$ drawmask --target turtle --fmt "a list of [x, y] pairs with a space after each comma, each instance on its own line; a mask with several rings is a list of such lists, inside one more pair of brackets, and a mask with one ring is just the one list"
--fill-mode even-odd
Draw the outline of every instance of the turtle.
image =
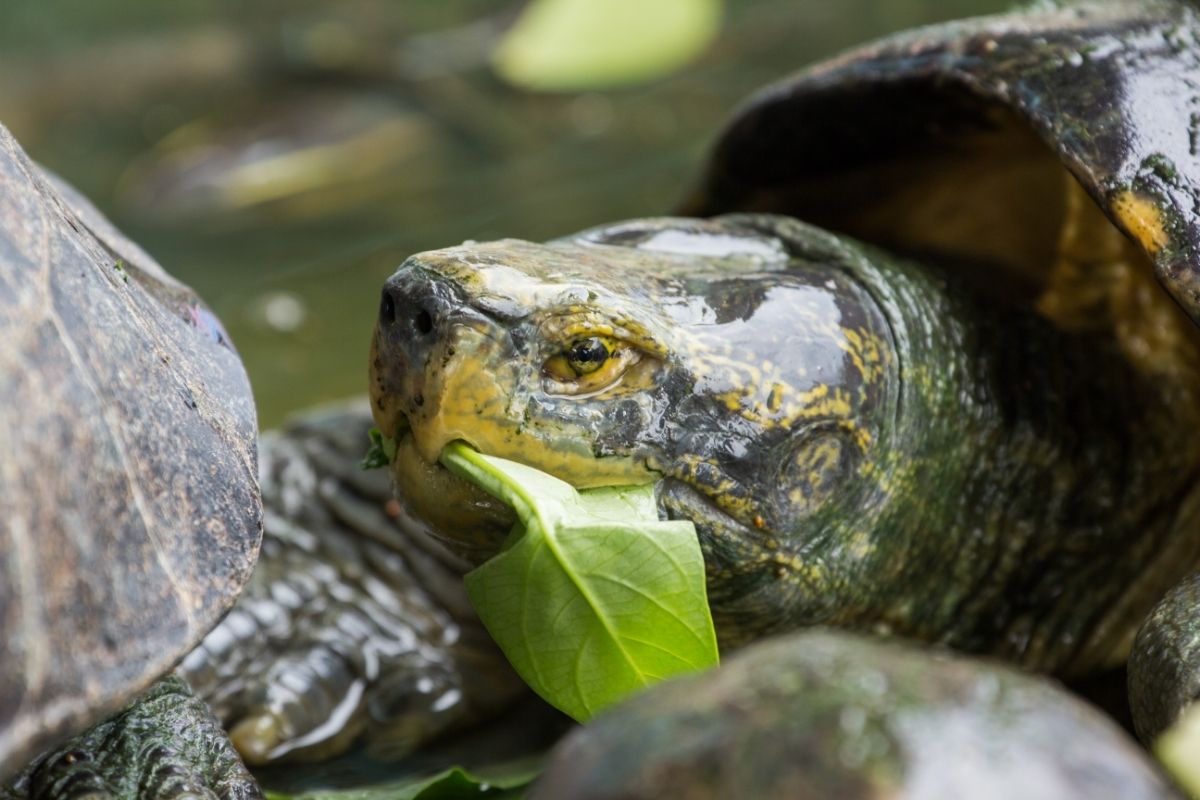
[[[505, 509], [437, 464], [442, 448], [454, 441], [543, 470], [578, 487], [655, 483], [660, 517], [694, 521], [706, 563], [708, 595], [723, 653], [814, 625], [889, 636], [1003, 660], [1069, 681], [1126, 667], [1133, 724], [1151, 742], [1200, 694], [1200, 440], [1193, 434], [1200, 419], [1200, 22], [1193, 4], [1165, 1], [1042, 3], [1018, 12], [911, 31], [845, 54], [767, 87], [744, 104], [718, 138], [703, 176], [675, 216], [615, 222], [543, 244], [511, 239], [457, 246], [410, 256], [383, 287], [371, 355], [372, 410], [384, 436], [399, 436], [393, 470], [401, 498], [457, 553], [478, 564], [500, 550], [513, 522]], [[673, 728], [635, 748], [651, 764]]]
[[[0, 633], [0, 784], [41, 750], [115, 712], [194, 647], [232, 604], [259, 554], [262, 511], [256, 476], [256, 417], [248, 381], [240, 360], [216, 317], [190, 289], [172, 278], [146, 253], [115, 230], [81, 195], [31, 162], [8, 132], [0, 127], [0, 327], [5, 335], [0, 372]], [[144, 755], [147, 768], [159, 771], [146, 786], [180, 791], [188, 785], [190, 756], [165, 746]], [[259, 791], [232, 748], [217, 746], [206, 773], [229, 786], [232, 797], [255, 797]], [[198, 713], [199, 742], [206, 724], [217, 725], [179, 683], [166, 683], [156, 690], [157, 707], [170, 714]]]
[[[719, 139], [705, 176], [677, 216], [615, 223], [542, 245], [513, 240], [469, 244], [411, 257], [383, 287], [370, 360], [371, 412], [385, 436], [407, 428], [392, 466], [403, 527], [451, 548], [441, 565], [480, 563], [502, 546], [512, 515], [437, 466], [441, 445], [455, 440], [538, 467], [580, 486], [656, 482], [661, 515], [691, 519], [698, 529], [722, 649], [746, 653], [745, 680], [770, 680], [809, 641], [791, 631], [825, 626], [949, 647], [1069, 678], [1129, 661], [1136, 720], [1145, 739], [1169, 723], [1194, 693], [1197, 660], [1189, 653], [1200, 542], [1192, 529], [1200, 445], [1186, 434], [1196, 415], [1196, 173], [1193, 99], [1195, 12], [1185, 2], [1046, 4], [1014, 14], [915, 31], [811, 68], [749, 100]], [[327, 756], [363, 730], [360, 717], [340, 713], [315, 721], [304, 707], [343, 709], [329, 699], [378, 698], [379, 660], [302, 660], [304, 679], [255, 685], [292, 693], [234, 732], [243, 752], [272, 758]], [[405, 548], [371, 521], [382, 507], [340, 490], [360, 483], [306, 455], [302, 470], [278, 462], [276, 531], [303, 520], [284, 550], [313, 554], [312, 525], [369, 535], [390, 547]], [[299, 609], [311, 597], [267, 581], [182, 661], [188, 677], [217, 676], [203, 695], [220, 705], [221, 683], [267, 669], [230, 653], [273, 629], [274, 608]], [[967, 684], [923, 650], [901, 655], [855, 638], [832, 638], [817, 650], [929, 666], [955, 691]], [[329, 627], [325, 651], [347, 652], [375, 633]], [[439, 699], [473, 687], [451, 655], [439, 686]], [[694, 719], [719, 731], [743, 706], [740, 699]], [[697, 696], [722, 686], [720, 670], [678, 690]], [[650, 737], [627, 758], [651, 760], [667, 750]], [[428, 720], [417, 677], [415, 694], [383, 696], [394, 709], [413, 697]], [[299, 512], [306, 490], [325, 504], [322, 514]], [[414, 568], [400, 579], [422, 584], [430, 574]], [[745, 697], [784, 702], [767, 689]]]
[[[70, 185], [33, 163], [7, 130], [0, 126], [0, 323], [9, 336], [0, 370], [1, 475], [0, 580], [0, 798], [170, 796], [249, 800], [263, 795], [245, 764], [330, 757], [365, 730], [377, 750], [395, 754], [508, 703], [524, 689], [471, 613], [459, 577], [463, 567], [446, 552], [410, 545], [394, 522], [388, 477], [359, 467], [371, 419], [365, 402], [310, 413], [282, 432], [259, 435], [248, 378], [227, 331], [193, 290], [176, 280]], [[353, 702], [371, 679], [370, 706]]]

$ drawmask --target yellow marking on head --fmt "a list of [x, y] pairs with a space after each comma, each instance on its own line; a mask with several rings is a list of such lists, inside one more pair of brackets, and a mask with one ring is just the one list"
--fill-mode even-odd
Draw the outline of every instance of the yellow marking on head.
[[802, 420], [825, 419], [849, 420], [853, 414], [848, 392], [840, 387], [832, 389], [826, 384], [819, 384], [807, 391], [789, 394], [787, 385], [775, 383], [765, 397], [756, 385], [750, 385], [716, 395], [716, 399], [729, 410], [749, 421], [767, 427], [789, 427]]
[[781, 407], [787, 391], [787, 387], [780, 383], [774, 383], [768, 396], [766, 404], [767, 410], [772, 414], [777, 414]]
[[805, 476], [809, 487], [815, 491], [824, 484], [824, 474], [831, 469], [835, 469], [842, 459], [842, 449], [841, 442], [835, 438], [823, 436], [818, 439], [801, 453], [802, 463], [808, 470]]
[[463, 439], [481, 452], [517, 461], [548, 472], [580, 488], [653, 482], [658, 476], [630, 457], [595, 457], [585, 443], [563, 435], [563, 430], [553, 427], [540, 428], [535, 420], [528, 424], [512, 390], [525, 376], [520, 365], [510, 360], [506, 351], [485, 332], [463, 328], [445, 344], [455, 346], [456, 356], [446, 357], [439, 370], [425, 374], [422, 406], [410, 414], [413, 441], [425, 461], [435, 463], [446, 443]]
[[873, 440], [872, 433], [868, 430], [859, 426], [856, 420], [852, 418], [839, 421], [839, 428], [851, 434], [860, 451], [865, 454]]
[[774, 565], [777, 577], [783, 578], [788, 572], [811, 585], [818, 585], [823, 583], [828, 576], [825, 570], [818, 562], [808, 562], [794, 555], [778, 552], [768, 552], [761, 556], [761, 561]]
[[842, 331], [843, 337], [838, 342], [839, 347], [849, 356], [854, 366], [865, 381], [868, 375], [867, 367], [862, 355], [863, 346], [862, 339], [856, 331], [845, 327]]
[[1161, 209], [1152, 201], [1129, 190], [1124, 190], [1113, 198], [1111, 205], [1119, 223], [1151, 256], [1155, 255], [1169, 243], [1169, 237]]
[[856, 530], [849, 538], [845, 548], [849, 555], [858, 560], [864, 559], [873, 555], [877, 546], [875, 540], [863, 531]]
[[877, 335], [868, 331], [862, 331], [848, 328], [835, 329], [841, 336], [834, 336], [839, 346], [847, 355], [865, 383], [874, 383], [882, 379], [884, 368], [884, 349]]

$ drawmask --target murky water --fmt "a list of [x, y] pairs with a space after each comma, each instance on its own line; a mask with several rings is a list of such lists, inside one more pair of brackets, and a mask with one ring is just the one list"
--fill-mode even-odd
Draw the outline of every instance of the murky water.
[[196, 287], [225, 321], [247, 363], [265, 427], [308, 405], [365, 391], [367, 342], [381, 284], [406, 254], [463, 241], [511, 236], [541, 240], [612, 219], [667, 213], [688, 188], [709, 142], [736, 103], [756, 87], [847, 46], [900, 28], [1005, 8], [1004, 0], [729, 0], [720, 39], [685, 71], [634, 89], [572, 95], [536, 95], [506, 87], [488, 69], [487, 53], [520, 4], [466, 0], [402, 3], [391, 0], [257, 0], [253, 2], [10, 0], [0, 5], [0, 118], [36, 158], [80, 187], [175, 274]]

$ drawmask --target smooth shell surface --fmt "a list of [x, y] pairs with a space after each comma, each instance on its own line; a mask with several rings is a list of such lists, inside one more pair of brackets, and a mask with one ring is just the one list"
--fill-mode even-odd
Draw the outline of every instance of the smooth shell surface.
[[607, 800], [669, 797], [690, 800], [739, 797], [941, 800], [947, 798], [1058, 800], [1108, 797], [1146, 800], [1178, 797], [1132, 740], [1103, 715], [1049, 681], [991, 663], [838, 632], [810, 630], [754, 645], [726, 661], [719, 670], [662, 684], [600, 716], [558, 743], [532, 797]]
[[148, 255], [123, 237], [87, 202], [32, 163], [5, 129], [0, 132], [0, 465], [0, 780], [42, 749], [117, 709], [192, 647], [231, 604], [251, 570], [261, 538], [261, 505], [256, 482], [256, 420], [247, 377], [220, 324], [190, 290], [170, 278]]

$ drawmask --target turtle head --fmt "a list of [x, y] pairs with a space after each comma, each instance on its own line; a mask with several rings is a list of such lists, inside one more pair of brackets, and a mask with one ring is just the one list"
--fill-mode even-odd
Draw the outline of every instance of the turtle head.
[[443, 446], [461, 439], [481, 451], [536, 467], [581, 488], [662, 481], [659, 507], [696, 522], [712, 575], [732, 574], [752, 562], [775, 574], [807, 518], [815, 520], [845, 505], [878, 429], [886, 387], [887, 327], [869, 295], [844, 268], [799, 257], [790, 241], [754, 227], [750, 218], [709, 221], [662, 219], [617, 224], [544, 245], [512, 240], [466, 245], [412, 256], [385, 284], [374, 342], [372, 384], [375, 417], [386, 436], [404, 431], [393, 470], [403, 498], [442, 535], [475, 561], [496, 552], [512, 524], [507, 515], [436, 465]]
[[526, 463], [582, 487], [651, 482], [655, 477], [628, 444], [640, 439], [645, 420], [622, 411], [622, 401], [651, 389], [669, 353], [662, 336], [668, 319], [614, 270], [620, 260], [604, 249], [577, 243], [533, 244], [513, 239], [428, 252], [409, 258], [386, 284], [375, 338], [373, 376], [376, 418], [385, 433], [409, 427], [414, 453], [432, 464], [447, 443], [461, 439], [482, 452]]
[[429, 252], [411, 256], [385, 284], [372, 350], [371, 382], [375, 419], [386, 436], [400, 434], [393, 472], [402, 498], [444, 538], [469, 559], [479, 561], [494, 553], [512, 525], [508, 515], [477, 490], [456, 479], [437, 464], [442, 448], [459, 439], [487, 454], [511, 459], [544, 470], [580, 488], [649, 483], [657, 477], [648, 465], [648, 406], [669, 361], [669, 317], [653, 304], [652, 291], [628, 272], [648, 265], [629, 248], [610, 248], [577, 241], [540, 244], [504, 239]]

